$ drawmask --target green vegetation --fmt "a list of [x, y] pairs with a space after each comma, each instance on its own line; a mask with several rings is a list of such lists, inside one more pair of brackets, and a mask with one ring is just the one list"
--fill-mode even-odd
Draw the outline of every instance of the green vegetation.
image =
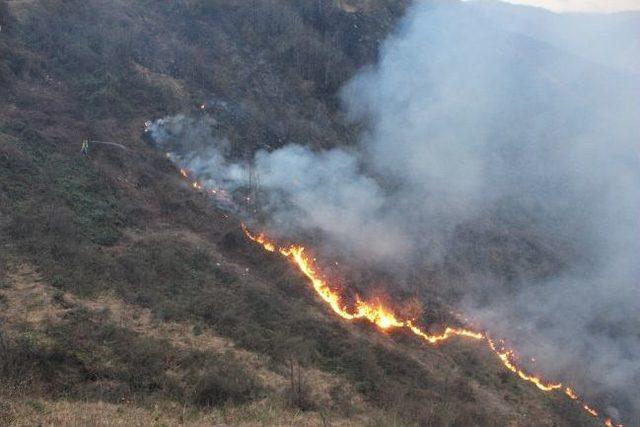
[[[260, 381], [231, 355], [217, 355], [197, 350], [181, 351], [165, 341], [142, 337], [115, 325], [107, 319], [81, 309], [68, 312], [62, 323], [51, 326], [38, 338], [26, 332], [14, 339], [4, 339], [0, 346], [0, 377], [5, 385], [23, 388], [24, 392], [51, 394], [61, 397], [86, 400], [98, 399], [115, 403], [132, 399], [142, 402], [161, 397], [175, 399], [181, 403], [190, 403], [202, 406], [216, 405], [230, 402], [241, 403], [260, 396], [262, 392]], [[170, 374], [177, 371], [180, 380]]]

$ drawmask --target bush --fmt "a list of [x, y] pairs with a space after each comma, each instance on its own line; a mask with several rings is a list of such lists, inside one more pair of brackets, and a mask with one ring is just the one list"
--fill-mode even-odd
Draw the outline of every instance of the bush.
[[6, 1], [2, 1], [1, 3], [0, 1], [0, 26], [2, 27], [2, 31], [7, 31], [7, 30], [9, 26], [12, 22], [12, 18], [10, 14], [8, 5]]
[[16, 417], [13, 409], [9, 403], [4, 401], [0, 396], [0, 425], [5, 426], [13, 425], [11, 424], [16, 421]]
[[209, 366], [199, 379], [194, 392], [194, 401], [197, 405], [204, 406], [217, 406], [228, 402], [237, 403], [243, 403], [254, 399], [262, 392], [263, 386], [257, 378], [243, 367], [229, 355], [225, 355], [216, 363]]
[[285, 397], [286, 401], [290, 407], [304, 411], [308, 411], [317, 409], [316, 400], [313, 398], [311, 389], [305, 378], [303, 370], [299, 363], [291, 359], [289, 362], [289, 385], [285, 392]]

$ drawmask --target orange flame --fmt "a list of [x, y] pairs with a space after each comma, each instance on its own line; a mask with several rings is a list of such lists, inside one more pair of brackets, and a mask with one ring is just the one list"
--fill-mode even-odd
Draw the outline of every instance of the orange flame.
[[568, 387], [565, 389], [565, 393], [570, 399], [575, 400], [579, 399], [578, 398], [577, 394], [575, 392], [572, 388]]
[[381, 329], [386, 330], [394, 328], [403, 328], [406, 326], [406, 322], [399, 320], [394, 313], [382, 305], [379, 301], [371, 303], [361, 300], [358, 296], [356, 304], [356, 312], [354, 318], [361, 319], [365, 319], [381, 328]]
[[[292, 261], [297, 267], [310, 281], [317, 295], [341, 318], [348, 320], [364, 319], [375, 325], [382, 330], [401, 329], [407, 330], [430, 344], [437, 344], [458, 336], [486, 342], [490, 348], [498, 357], [505, 367], [524, 381], [532, 383], [540, 390], [546, 392], [553, 392], [563, 388], [563, 384], [546, 382], [542, 378], [527, 373], [517, 365], [515, 351], [499, 346], [487, 334], [462, 328], [446, 327], [440, 335], [430, 335], [409, 319], [403, 320], [396, 315], [393, 310], [387, 307], [380, 301], [366, 301], [357, 296], [355, 310], [351, 310], [343, 303], [341, 291], [332, 288], [317, 270], [314, 264], [315, 259], [307, 256], [304, 247], [299, 245], [291, 245], [287, 247], [279, 247], [263, 233], [253, 235], [243, 223], [242, 228], [246, 236], [251, 240], [259, 244], [267, 251], [273, 253], [278, 253]], [[564, 387], [564, 393], [571, 399], [580, 402], [584, 410], [593, 417], [599, 417], [599, 413], [594, 409], [582, 401], [572, 388]], [[613, 426], [613, 422], [609, 419], [605, 419], [604, 426]], [[617, 427], [623, 427], [620, 423]]]
[[522, 379], [532, 383], [541, 390], [546, 392], [561, 389], [562, 384], [545, 383], [538, 377], [530, 375], [517, 367], [513, 361], [515, 351], [506, 349], [498, 349], [495, 343], [491, 338], [487, 338], [487, 341], [490, 347], [499, 358], [507, 369], [516, 374]]
[[584, 404], [583, 407], [588, 413], [594, 417], [598, 417], [598, 412], [586, 404]]
[[242, 228], [245, 234], [250, 237], [250, 239], [259, 244], [263, 246], [263, 248], [269, 252], [276, 252], [276, 248], [275, 244], [271, 243], [266, 237], [263, 233], [256, 235], [252, 235], [244, 224], [242, 224]]
[[223, 189], [217, 188], [212, 188], [206, 187], [202, 182], [197, 180], [193, 180], [191, 173], [188, 169], [180, 168], [179, 171], [182, 177], [186, 179], [191, 187], [196, 190], [201, 191], [205, 191], [209, 196], [214, 197], [220, 201], [231, 202], [232, 200], [231, 196]]
[[478, 340], [482, 340], [486, 338], [483, 333], [474, 332], [469, 330], [449, 327], [446, 327], [443, 333], [439, 335], [432, 335], [426, 334], [423, 330], [418, 327], [414, 325], [412, 321], [408, 321], [407, 325], [412, 332], [417, 336], [423, 339], [431, 344], [435, 344], [442, 341], [445, 341], [455, 336], [461, 336]]
[[[605, 422], [605, 426], [610, 427], [614, 427], [614, 424], [612, 420], [610, 419], [606, 419]], [[623, 427], [622, 424], [619, 424], [615, 427]]]

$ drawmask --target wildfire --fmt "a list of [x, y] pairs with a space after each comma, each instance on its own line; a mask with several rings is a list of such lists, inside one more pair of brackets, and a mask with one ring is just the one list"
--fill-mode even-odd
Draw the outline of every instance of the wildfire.
[[599, 415], [597, 411], [593, 409], [589, 406], [585, 404], [584, 403], [583, 407], [586, 411], [594, 417], [598, 417], [598, 415]]
[[187, 180], [192, 188], [196, 190], [206, 192], [210, 196], [214, 197], [219, 200], [230, 204], [232, 200], [230, 195], [223, 189], [219, 189], [206, 187], [204, 183], [200, 181], [192, 179], [190, 170], [188, 170], [180, 167], [179, 171], [181, 176]]
[[[563, 389], [563, 384], [559, 383], [546, 382], [540, 377], [528, 373], [518, 366], [515, 352], [505, 347], [502, 341], [499, 345], [486, 333], [455, 327], [446, 327], [441, 334], [432, 335], [416, 324], [414, 319], [403, 319], [380, 300], [367, 301], [357, 296], [354, 308], [344, 303], [342, 289], [335, 289], [323, 278], [315, 265], [315, 259], [307, 256], [305, 248], [299, 245], [293, 245], [282, 247], [271, 241], [264, 233], [256, 234], [251, 233], [246, 226], [242, 224], [243, 231], [248, 238], [262, 246], [267, 252], [278, 253], [293, 262], [296, 266], [309, 280], [318, 296], [340, 317], [347, 320], [364, 319], [377, 326], [380, 330], [387, 331], [396, 329], [408, 331], [430, 344], [434, 345], [448, 340], [455, 337], [463, 337], [479, 341], [485, 341], [489, 347], [498, 357], [504, 366], [522, 380], [533, 384], [540, 390], [544, 392], [553, 392]], [[599, 418], [599, 413], [580, 398], [571, 387], [564, 387], [564, 394], [574, 401], [578, 401], [583, 409], [594, 418]], [[610, 418], [603, 421], [605, 426], [613, 427], [614, 423]], [[623, 427], [620, 423], [617, 427]]]
[[[279, 253], [288, 258], [292, 259], [296, 264], [304, 275], [310, 280], [317, 294], [331, 307], [333, 311], [341, 317], [348, 320], [352, 320], [356, 317], [347, 311], [341, 302], [341, 297], [338, 292], [332, 290], [326, 282], [320, 278], [304, 253], [305, 248], [300, 246], [291, 246], [288, 248], [278, 248]], [[268, 251], [275, 252], [275, 245], [266, 239], [263, 233], [256, 237], [252, 236], [245, 227], [245, 233], [253, 240], [259, 243]]]
[[565, 389], [565, 393], [570, 399], [574, 400], [577, 400], [578, 398], [577, 394], [574, 392], [572, 388], [568, 387]]
[[394, 313], [384, 307], [380, 301], [376, 301], [375, 303], [369, 303], [358, 298], [356, 304], [356, 313], [354, 318], [361, 319], [365, 319], [381, 328], [381, 329], [386, 330], [394, 328], [403, 328], [406, 326], [406, 322], [399, 320]]
[[439, 335], [430, 335], [423, 332], [425, 331], [414, 325], [412, 321], [408, 321], [407, 325], [412, 332], [417, 336], [432, 344], [436, 344], [440, 342], [445, 341], [455, 336], [461, 336], [477, 340], [481, 340], [486, 339], [485, 335], [481, 333], [459, 328], [446, 327], [443, 333]]
[[541, 390], [546, 392], [556, 390], [562, 388], [562, 384], [545, 383], [539, 378], [535, 376], [529, 375], [517, 367], [513, 362], [514, 354], [514, 350], [504, 349], [498, 349], [495, 343], [491, 338], [487, 338], [487, 341], [490, 347], [493, 351], [500, 359], [505, 367], [512, 372], [518, 375], [522, 379], [532, 383]]

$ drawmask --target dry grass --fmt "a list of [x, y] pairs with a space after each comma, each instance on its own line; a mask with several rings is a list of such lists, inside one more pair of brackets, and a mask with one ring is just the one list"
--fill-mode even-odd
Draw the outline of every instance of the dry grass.
[[[378, 41], [389, 31], [405, 0], [347, 0], [336, 2], [338, 8], [314, 6], [315, 2], [261, 1], [255, 11], [229, 0], [175, 2], [175, 9], [150, 2], [49, 1], [9, 0], [9, 8], [18, 19], [18, 33], [7, 32], [8, 58], [24, 56], [24, 69], [8, 85], [13, 95], [0, 103], [0, 125], [6, 125], [9, 166], [0, 169], [0, 184], [27, 198], [20, 204], [13, 196], [0, 194], [0, 225], [3, 231], [12, 228], [9, 220], [22, 219], [24, 236], [0, 239], [30, 264], [14, 265], [0, 283], [0, 332], [20, 334], [37, 344], [30, 348], [47, 350], [48, 328], [59, 334], [50, 339], [81, 351], [59, 352], [70, 358], [49, 366], [71, 369], [78, 391], [72, 400], [59, 397], [60, 381], [39, 381], [47, 369], [29, 369], [16, 382], [33, 379], [42, 389], [15, 392], [0, 384], [0, 425], [20, 425], [398, 425], [400, 420], [415, 420], [422, 425], [564, 425], [550, 414], [549, 400], [535, 390], [500, 381], [504, 369], [484, 347], [456, 341], [434, 350], [405, 337], [379, 335], [370, 328], [330, 321], [324, 307], [305, 295], [292, 296], [290, 282], [303, 287], [306, 282], [264, 257], [241, 254], [248, 249], [217, 245], [237, 223], [223, 214], [212, 212], [207, 201], [189, 193], [166, 160], [142, 143], [139, 136], [144, 120], [179, 111], [213, 93], [251, 113], [246, 118], [221, 120], [222, 131], [242, 150], [250, 150], [266, 128], [279, 142], [306, 141], [317, 148], [351, 140], [353, 134], [333, 119], [333, 90], [359, 66], [374, 59]], [[267, 391], [248, 403], [205, 409], [190, 399], [141, 388], [120, 404], [120, 393], [108, 403], [85, 397], [84, 387], [100, 386], [97, 382], [129, 384], [126, 376], [98, 375], [93, 379], [71, 365], [78, 353], [93, 363], [93, 351], [100, 352], [99, 366], [108, 368], [115, 359], [104, 340], [85, 338], [103, 322], [116, 324], [122, 344], [151, 344], [151, 350], [135, 349], [134, 355], [162, 355], [157, 346], [166, 344], [170, 357], [201, 349], [211, 361], [224, 359], [208, 356], [230, 353], [247, 374], [255, 373]], [[298, 355], [286, 338], [314, 341], [301, 375], [316, 406], [305, 413], [292, 408], [283, 393], [292, 383], [281, 358]], [[201, 325], [188, 321], [159, 321], [168, 312], [190, 314], [203, 289], [217, 279], [210, 265], [195, 270], [203, 275], [201, 284], [184, 267], [196, 250], [206, 250], [222, 272], [218, 292], [212, 292], [202, 314], [169, 317], [173, 319], [200, 319]], [[89, 133], [97, 139], [121, 141], [132, 149], [132, 155], [96, 149], [87, 161], [77, 162], [80, 137]], [[230, 299], [232, 326], [225, 331], [222, 319], [203, 315], [223, 296], [244, 292], [246, 298]], [[148, 371], [162, 380], [183, 380], [183, 366], [158, 363], [159, 369]], [[57, 207], [53, 229], [43, 229], [42, 206]], [[314, 73], [317, 64], [333, 63], [340, 58], [329, 86], [325, 73]], [[127, 373], [143, 370], [148, 359], [120, 361]], [[109, 232], [110, 239], [98, 240], [86, 232], [98, 228]], [[116, 277], [119, 270], [105, 266], [132, 267], [132, 277]], [[213, 6], [194, 19], [184, 17], [206, 3]], [[289, 53], [305, 58], [312, 48], [319, 51], [308, 61], [290, 61]], [[186, 298], [171, 305], [173, 283], [182, 284], [176, 295]], [[269, 336], [286, 319], [283, 338]], [[174, 270], [162, 276], [154, 273], [168, 262]], [[491, 262], [502, 264], [509, 261], [495, 252]], [[339, 40], [337, 50], [331, 50], [324, 40]], [[318, 29], [322, 27], [322, 38], [309, 45]], [[266, 312], [253, 318], [244, 309]], [[288, 316], [292, 306], [305, 315]], [[38, 363], [55, 353], [43, 351]], [[122, 300], [149, 306], [155, 313]], [[197, 389], [198, 371], [189, 386]], [[176, 55], [193, 46], [193, 54]], [[160, 262], [150, 254], [159, 248]], [[69, 331], [78, 335], [62, 341]], [[347, 410], [336, 407], [347, 400]], [[179, 242], [180, 250], [167, 250]], [[340, 44], [357, 47], [340, 50]], [[106, 198], [114, 205], [102, 206]]]
[[53, 303], [53, 297], [55, 293], [55, 289], [44, 282], [40, 275], [29, 265], [22, 264], [9, 271], [4, 281], [6, 288], [0, 289], [0, 293], [5, 299], [5, 306], [0, 315], [0, 319], [10, 328], [24, 322], [37, 331], [49, 324], [59, 321], [66, 310], [62, 307]]
[[37, 3], [37, 0], [8, 0], [7, 3], [13, 16], [19, 19], [23, 18], [27, 11]]
[[[289, 384], [285, 368], [273, 364], [268, 356], [237, 348], [232, 340], [217, 335], [208, 328], [194, 333], [195, 325], [189, 322], [165, 322], [154, 319], [150, 310], [125, 303], [113, 295], [103, 295], [94, 300], [82, 299], [68, 292], [62, 293], [49, 284], [27, 263], [10, 268], [4, 279], [0, 294], [5, 302], [0, 317], [6, 333], [13, 334], [26, 329], [36, 334], [61, 321], [68, 311], [80, 308], [107, 316], [114, 324], [143, 336], [163, 340], [180, 349], [195, 349], [216, 354], [231, 354], [249, 371], [254, 373], [271, 392], [267, 398], [244, 405], [226, 405], [208, 410], [180, 405], [170, 401], [158, 403], [151, 409], [128, 402], [117, 404], [102, 402], [85, 402], [62, 400], [39, 400], [17, 399], [5, 390], [0, 393], [0, 425], [23, 426], [41, 425], [48, 426], [131, 426], [168, 425], [202, 426], [223, 425], [327, 425], [328, 419], [322, 410], [304, 412], [292, 409], [282, 397]], [[340, 388], [351, 396], [352, 413], [343, 418], [332, 413], [331, 425], [361, 425], [369, 422], [374, 411], [343, 377], [312, 368], [303, 368], [302, 375], [318, 408], [329, 408], [332, 404], [331, 391]]]
[[133, 66], [134, 70], [138, 73], [149, 83], [153, 85], [170, 91], [175, 98], [186, 98], [187, 94], [187, 90], [185, 88], [183, 83], [167, 75], [156, 73], [140, 64], [134, 62]]
[[247, 426], [321, 426], [325, 425], [340, 426], [353, 426], [366, 424], [369, 422], [364, 418], [350, 420], [332, 418], [328, 419], [317, 413], [304, 413], [290, 410], [277, 402], [265, 400], [238, 407], [225, 407], [208, 411], [196, 411], [187, 407], [182, 407], [171, 402], [164, 402], [151, 409], [142, 408], [126, 404], [112, 404], [101, 402], [89, 403], [85, 402], [55, 401], [38, 400], [14, 402], [8, 403], [13, 417], [12, 427], [43, 426], [101, 426], [105, 427], [126, 426], [130, 427], [163, 426], [222, 426], [226, 425]]

